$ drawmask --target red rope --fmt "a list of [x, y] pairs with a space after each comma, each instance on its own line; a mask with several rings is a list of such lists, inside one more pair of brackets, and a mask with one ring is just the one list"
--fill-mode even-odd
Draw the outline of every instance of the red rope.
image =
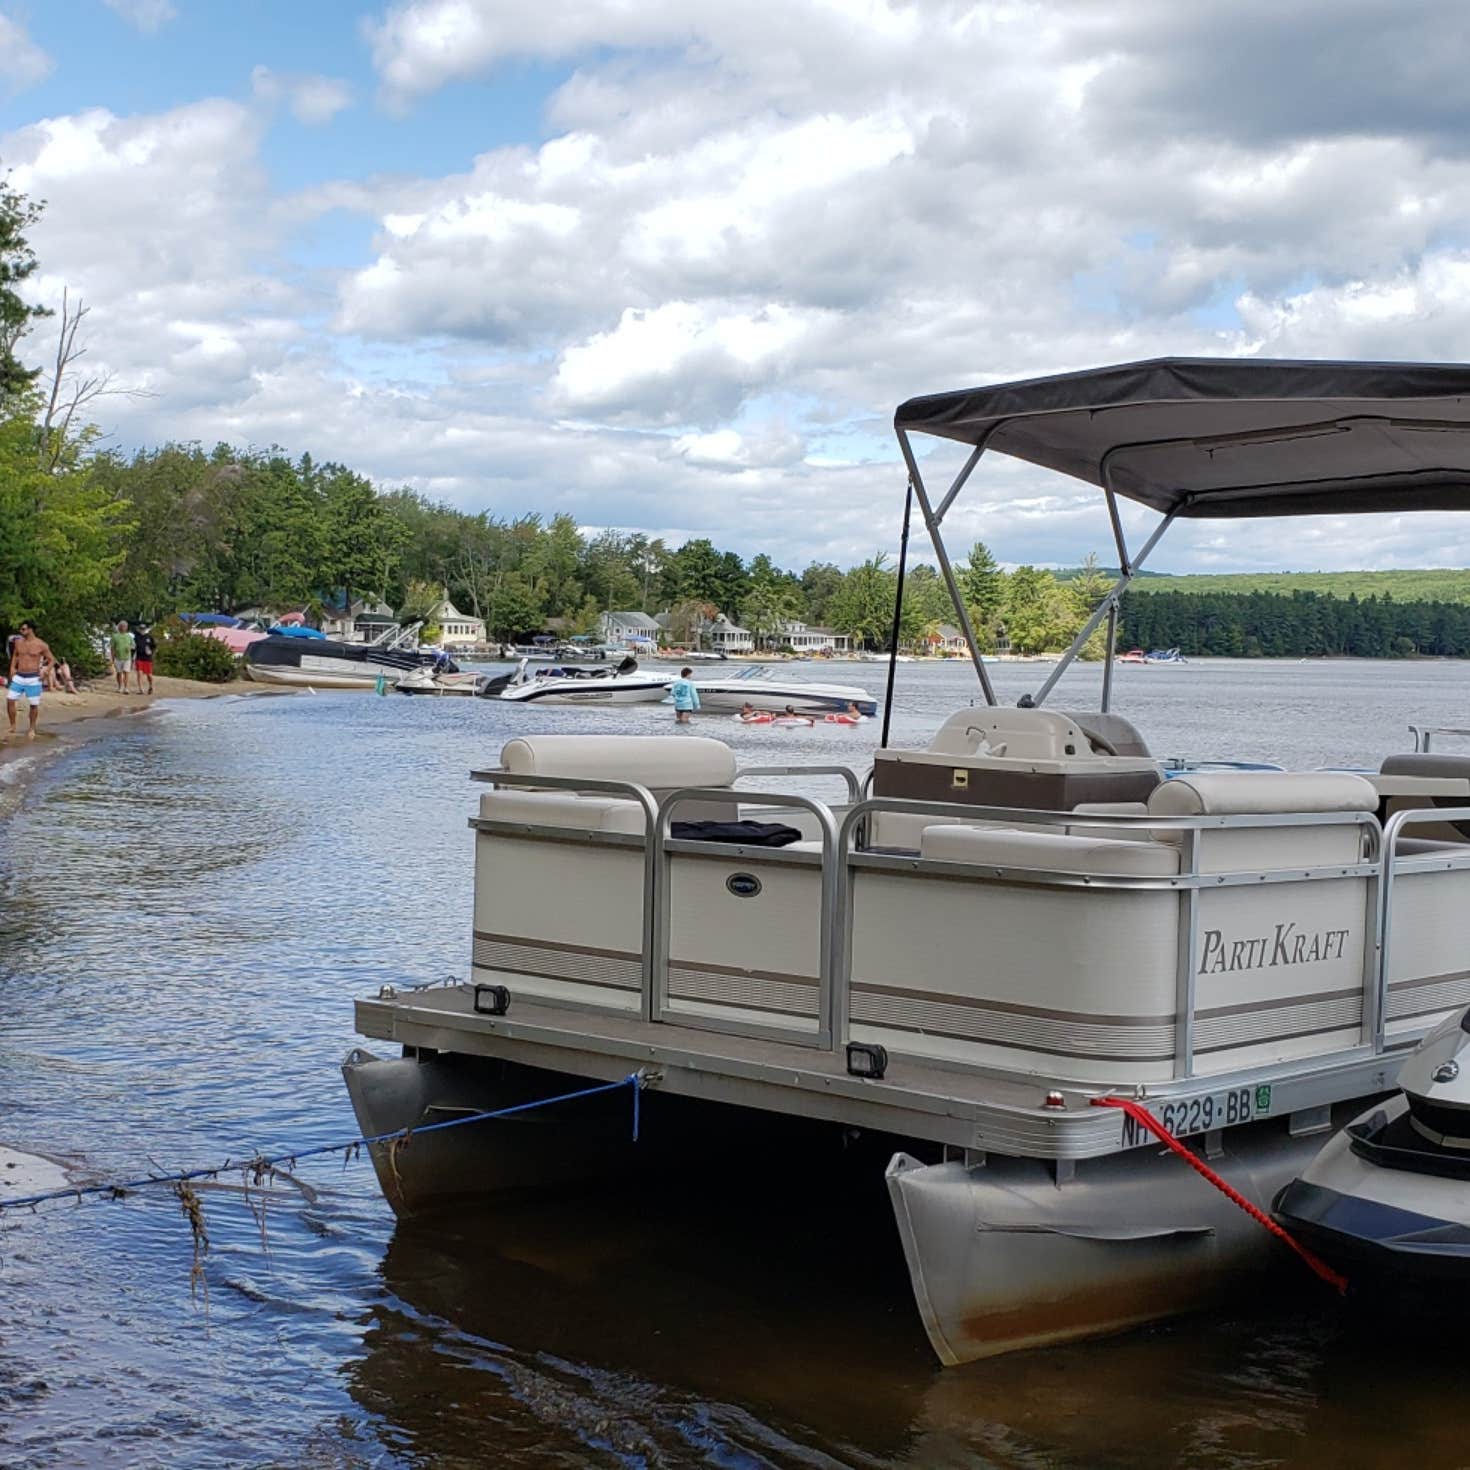
[[1241, 1194], [1168, 1130], [1140, 1103], [1130, 1099], [1111, 1096], [1091, 1099], [1092, 1105], [1118, 1108], [1151, 1133], [1170, 1150], [1182, 1158], [1198, 1173], [1219, 1190], [1234, 1204], [1286, 1245], [1322, 1280], [1345, 1296], [1348, 1284], [1347, 1279], [1299, 1242], [1269, 1216]]

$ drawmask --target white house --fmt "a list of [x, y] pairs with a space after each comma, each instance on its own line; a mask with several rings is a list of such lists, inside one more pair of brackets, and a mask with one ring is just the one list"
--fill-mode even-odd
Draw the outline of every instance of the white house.
[[640, 611], [609, 611], [602, 614], [599, 623], [599, 636], [603, 644], [636, 647], [657, 642], [660, 626], [653, 617]]
[[455, 608], [446, 594], [430, 615], [429, 622], [440, 628], [440, 645], [446, 648], [483, 645], [486, 640], [485, 624], [482, 619], [461, 612]]
[[728, 653], [754, 652], [755, 640], [750, 631], [731, 622], [724, 613], [719, 613], [716, 618], [701, 629], [701, 637], [707, 640], [714, 651]]
[[800, 621], [786, 621], [781, 624], [779, 631], [766, 637], [764, 641], [771, 646], [789, 647], [796, 653], [844, 653], [851, 650], [851, 636], [823, 627], [811, 627]]

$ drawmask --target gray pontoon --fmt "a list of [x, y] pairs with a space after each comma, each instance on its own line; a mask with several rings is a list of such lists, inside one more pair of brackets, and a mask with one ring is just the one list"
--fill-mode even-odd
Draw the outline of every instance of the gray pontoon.
[[[947, 719], [923, 751], [881, 748], [866, 772], [827, 767], [740, 769], [724, 743], [695, 737], [528, 737], [507, 742], [478, 807], [471, 977], [467, 983], [384, 991], [356, 1005], [359, 1032], [402, 1048], [401, 1058], [349, 1057], [345, 1077], [365, 1133], [377, 1133], [640, 1072], [649, 1091], [644, 1144], [628, 1144], [623, 1113], [583, 1105], [416, 1138], [409, 1149], [374, 1151], [382, 1187], [400, 1214], [427, 1213], [474, 1194], [581, 1179], [656, 1155], [663, 1170], [747, 1172], [742, 1188], [761, 1188], [760, 1149], [834, 1149], [858, 1132], [887, 1142], [887, 1184], [922, 1319], [946, 1363], [1123, 1327], [1205, 1303], [1274, 1250], [1265, 1233], [1101, 1097], [1137, 1098], [1261, 1208], [1301, 1170], [1334, 1126], [1392, 1088], [1402, 1059], [1430, 1027], [1470, 1000], [1470, 779], [1434, 754], [1392, 758], [1378, 775], [1209, 770], [1166, 777], [1138, 730], [1109, 708], [1118, 597], [1175, 519], [1470, 509], [1470, 367], [1167, 359], [913, 400], [897, 410], [898, 443], [986, 700]], [[1100, 487], [1122, 574], [1062, 660], [1018, 709], [999, 708], [943, 543], [942, 524], [986, 451], [1014, 456]], [[1101, 624], [1108, 626], [1100, 710], [1066, 712], [1048, 707], [1059, 678]], [[673, 836], [674, 822], [754, 817], [791, 824], [801, 840], [773, 849]], [[914, 442], [920, 434], [956, 441], [969, 452], [947, 487], [931, 492]], [[1124, 537], [1120, 498], [1151, 506], [1161, 518], [1135, 553]], [[775, 775], [842, 784], [833, 801], [758, 789]]]

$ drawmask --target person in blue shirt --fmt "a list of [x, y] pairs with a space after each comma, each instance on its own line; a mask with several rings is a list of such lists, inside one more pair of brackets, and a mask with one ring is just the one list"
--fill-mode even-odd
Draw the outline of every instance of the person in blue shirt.
[[698, 711], [700, 707], [698, 692], [691, 679], [691, 669], [686, 667], [681, 669], [680, 678], [672, 685], [671, 692], [675, 709], [677, 723], [689, 723], [692, 713]]

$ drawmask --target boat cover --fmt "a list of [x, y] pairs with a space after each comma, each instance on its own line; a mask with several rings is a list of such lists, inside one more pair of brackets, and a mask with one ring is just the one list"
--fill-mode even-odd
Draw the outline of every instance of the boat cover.
[[928, 433], [999, 452], [1102, 486], [1166, 513], [1195, 518], [1470, 509], [1470, 365], [1174, 358], [1160, 359], [910, 399], [894, 415], [897, 430]]

